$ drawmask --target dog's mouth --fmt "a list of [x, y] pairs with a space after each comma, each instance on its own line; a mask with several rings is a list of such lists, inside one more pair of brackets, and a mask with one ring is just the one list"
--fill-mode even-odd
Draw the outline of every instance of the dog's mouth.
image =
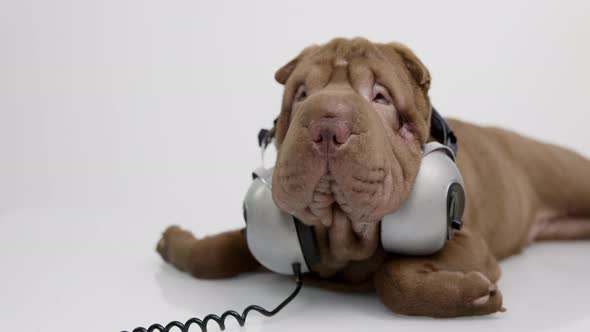
[[362, 236], [367, 224], [378, 221], [379, 217], [374, 215], [374, 211], [376, 207], [374, 203], [384, 191], [383, 188], [386, 176], [384, 168], [376, 168], [368, 174], [358, 175], [353, 174], [347, 179], [343, 181], [329, 172], [321, 176], [311, 195], [311, 201], [308, 207], [309, 211], [314, 215], [323, 226], [330, 227], [334, 224], [334, 211], [338, 210], [345, 214], [350, 223], [352, 228], [356, 234]]

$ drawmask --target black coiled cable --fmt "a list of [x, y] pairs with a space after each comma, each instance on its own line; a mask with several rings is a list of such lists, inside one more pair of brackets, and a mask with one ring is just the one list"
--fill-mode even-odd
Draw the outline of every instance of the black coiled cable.
[[177, 328], [182, 332], [189, 332], [190, 326], [195, 325], [199, 326], [202, 332], [207, 332], [207, 325], [209, 321], [214, 321], [220, 326], [221, 330], [225, 330], [225, 319], [230, 316], [234, 317], [240, 326], [244, 326], [248, 313], [252, 311], [256, 311], [267, 317], [273, 316], [279, 312], [297, 296], [302, 287], [301, 271], [299, 262], [292, 265], [296, 280], [297, 286], [291, 294], [272, 311], [268, 311], [260, 306], [256, 305], [251, 305], [245, 308], [240, 316], [235, 310], [229, 310], [223, 313], [221, 317], [214, 314], [206, 315], [203, 320], [194, 317], [187, 320], [184, 324], [178, 321], [173, 321], [164, 326], [156, 323], [147, 328], [139, 327], [132, 330], [132, 332], [171, 332], [173, 328]]

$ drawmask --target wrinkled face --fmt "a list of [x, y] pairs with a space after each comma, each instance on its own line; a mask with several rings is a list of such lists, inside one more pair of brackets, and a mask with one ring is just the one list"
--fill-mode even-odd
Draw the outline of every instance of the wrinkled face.
[[430, 114], [430, 105], [427, 95], [429, 80], [428, 72], [410, 50], [398, 44], [373, 44], [363, 39], [344, 40], [339, 38], [325, 45], [309, 48], [277, 72], [276, 79], [285, 85], [283, 107], [277, 126], [278, 155], [273, 176], [273, 199], [279, 208], [294, 215], [304, 223], [315, 226], [325, 234], [323, 246], [328, 247], [330, 256], [340, 261], [361, 260], [372, 255], [379, 243], [379, 222], [383, 216], [397, 210], [409, 195], [419, 167], [422, 145], [428, 138], [428, 126]]

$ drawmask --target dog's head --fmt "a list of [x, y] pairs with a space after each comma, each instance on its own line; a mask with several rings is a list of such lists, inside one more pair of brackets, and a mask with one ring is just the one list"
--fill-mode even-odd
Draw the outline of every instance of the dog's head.
[[282, 110], [277, 123], [276, 134], [278, 154], [273, 177], [273, 198], [278, 207], [295, 216], [303, 222], [325, 229], [332, 255], [343, 260], [359, 260], [369, 257], [378, 245], [378, 224], [382, 217], [397, 210], [409, 195], [419, 168], [422, 144], [429, 138], [430, 106], [428, 95], [430, 76], [426, 68], [408, 47], [398, 44], [377, 44], [358, 38], [352, 40], [336, 39], [324, 45], [308, 47], [295, 58], [277, 71], [275, 77], [284, 87]]

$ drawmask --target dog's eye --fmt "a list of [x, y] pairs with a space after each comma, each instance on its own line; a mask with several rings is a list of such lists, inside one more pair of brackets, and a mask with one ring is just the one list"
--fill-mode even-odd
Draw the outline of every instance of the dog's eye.
[[375, 102], [383, 104], [388, 104], [389, 102], [383, 94], [379, 93], [373, 98], [373, 102]]
[[294, 100], [296, 102], [304, 100], [307, 96], [307, 94], [305, 86], [301, 85], [302, 86], [299, 86], [295, 94]]
[[381, 104], [385, 105], [389, 105], [392, 102], [388, 92], [387, 91], [384, 87], [378, 84], [375, 84], [374, 89], [372, 102]]

